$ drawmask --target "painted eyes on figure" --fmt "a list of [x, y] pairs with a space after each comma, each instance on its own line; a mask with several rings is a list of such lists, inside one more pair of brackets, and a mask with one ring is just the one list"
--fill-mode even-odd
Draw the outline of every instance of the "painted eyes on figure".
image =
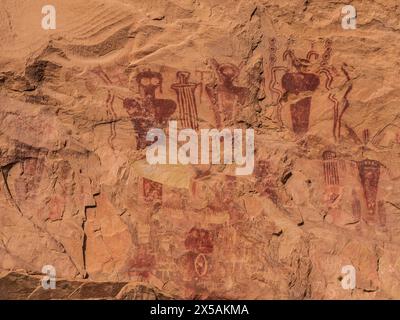
[[220, 66], [219, 71], [222, 75], [229, 79], [232, 79], [238, 76], [239, 75], [239, 71], [236, 66], [230, 65], [222, 65], [224, 66]]
[[153, 78], [143, 78], [140, 80], [140, 84], [143, 86], [147, 86], [151, 85], [156, 86], [160, 85], [160, 79], [156, 77], [151, 77]]
[[235, 71], [233, 69], [229, 68], [223, 68], [221, 71], [221, 73], [225, 75], [225, 76], [232, 77], [235, 75]]
[[142, 78], [140, 81], [140, 83], [142, 86], [146, 86], [150, 85], [150, 78]]
[[158, 86], [160, 83], [160, 79], [158, 78], [151, 78], [151, 84], [155, 86]]

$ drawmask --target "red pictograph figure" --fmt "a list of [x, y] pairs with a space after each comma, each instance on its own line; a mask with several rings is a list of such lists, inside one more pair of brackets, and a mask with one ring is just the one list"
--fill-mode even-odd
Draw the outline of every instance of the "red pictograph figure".
[[162, 184], [159, 183], [145, 178], [143, 178], [143, 197], [145, 202], [148, 203], [162, 203]]
[[[320, 86], [322, 74], [326, 77], [324, 85], [328, 93], [328, 97], [333, 105], [333, 135], [336, 141], [340, 136], [342, 115], [349, 106], [347, 97], [353, 87], [350, 84], [340, 104], [332, 90], [333, 75], [337, 74], [336, 69], [329, 63], [332, 51], [332, 42], [326, 39], [325, 46], [325, 50], [322, 57], [314, 50], [314, 42], [312, 45], [305, 58], [298, 58], [292, 46], [294, 41], [289, 39], [287, 47], [283, 54], [282, 58], [286, 65], [276, 65], [278, 48], [277, 47], [277, 39], [273, 38], [269, 42], [269, 50], [270, 76], [269, 89], [277, 109], [276, 114], [277, 119], [280, 125], [283, 126], [282, 115], [282, 99], [284, 95], [291, 94], [297, 96], [301, 95], [301, 99], [290, 105], [290, 111], [292, 123], [292, 129], [294, 133], [300, 136], [304, 135], [309, 129], [309, 121], [312, 108], [312, 95]], [[351, 80], [344, 67], [342, 70], [346, 76], [347, 80]]]
[[256, 162], [254, 173], [257, 182], [256, 187], [257, 191], [261, 193], [260, 194], [268, 196], [274, 203], [277, 203], [279, 199], [277, 192], [278, 188], [276, 181], [276, 177], [272, 173], [271, 165], [268, 161], [264, 160], [260, 160]]
[[188, 269], [194, 271], [194, 276], [199, 278], [207, 274], [208, 268], [208, 259], [207, 255], [212, 253], [214, 248], [213, 244], [213, 240], [212, 233], [208, 230], [193, 227], [188, 233], [185, 240], [185, 246], [190, 252], [186, 254], [186, 258], [188, 265]]
[[208, 230], [193, 227], [189, 232], [185, 240], [185, 248], [196, 253], [200, 253], [207, 254], [211, 253], [213, 250], [213, 246], [212, 235], [210, 231]]
[[[236, 196], [237, 180], [236, 176], [224, 175], [222, 177], [214, 182], [209, 181], [208, 179], [204, 180], [200, 179], [194, 182], [191, 189], [194, 197], [199, 199], [201, 198], [205, 201], [207, 209], [211, 210], [213, 212], [228, 212], [230, 219], [230, 223], [235, 223], [244, 218], [245, 210], [241, 205]], [[212, 182], [209, 185], [208, 182]]]
[[[271, 77], [270, 88], [278, 94], [277, 99], [277, 118], [282, 126], [281, 107], [282, 109], [281, 100], [283, 94], [288, 93], [299, 95], [300, 93], [313, 92], [317, 89], [320, 83], [320, 79], [318, 75], [309, 71], [310, 59], [314, 58], [318, 58], [318, 54], [312, 50], [307, 54], [307, 59], [303, 59], [297, 58], [294, 51], [291, 47], [292, 41], [289, 40], [288, 47], [283, 54], [283, 60], [287, 63], [287, 67], [271, 65]], [[308, 130], [311, 105], [311, 95], [301, 99], [293, 104], [290, 105], [290, 110], [292, 122], [292, 128], [294, 132], [299, 135], [305, 134]], [[271, 38], [271, 44], [270, 51], [272, 47], [270, 60], [276, 62], [276, 40]], [[281, 85], [284, 90], [284, 92], [276, 87], [277, 83], [277, 71], [285, 71], [281, 79]]]
[[361, 203], [359, 199], [355, 190], [353, 188], [352, 193], [352, 211], [353, 217], [357, 219], [358, 220], [360, 220], [361, 216]]
[[283, 90], [278, 86], [279, 84], [277, 77], [277, 72], [281, 71], [285, 71], [289, 70], [283, 66], [276, 66], [277, 56], [276, 57], [277, 49], [277, 42], [275, 38], [271, 38], [269, 41], [269, 58], [270, 78], [269, 87], [273, 99], [276, 98], [277, 109], [276, 114], [277, 119], [281, 126], [283, 126], [282, 117], [281, 118], [282, 102], [281, 102], [283, 95]]
[[44, 162], [45, 162], [44, 158], [38, 157], [40, 158], [34, 158], [28, 159], [21, 163], [21, 167], [23, 175], [27, 178], [26, 183], [27, 181], [27, 187], [30, 189], [34, 189], [38, 188], [44, 169]]
[[[340, 103], [335, 96], [337, 95], [332, 92], [333, 74], [337, 74], [337, 70], [333, 66], [329, 64], [331, 58], [332, 52], [332, 40], [327, 39], [325, 43], [325, 49], [320, 66], [319, 73], [326, 76], [325, 87], [327, 91], [328, 89], [329, 94], [328, 99], [332, 102], [334, 114], [333, 121], [333, 134], [335, 141], [339, 140], [341, 136], [341, 132], [342, 120], [343, 115], [350, 105], [348, 100], [348, 96], [352, 89], [352, 83], [349, 84], [343, 97]], [[341, 70], [345, 76], [348, 82], [351, 78], [345, 68], [346, 64], [342, 64]]]
[[370, 139], [369, 134], [369, 129], [364, 129], [363, 132], [363, 141], [364, 145], [367, 145]]
[[[352, 90], [352, 85], [350, 82], [342, 99], [341, 105], [340, 103], [339, 108], [338, 114], [336, 118], [336, 132], [334, 126], [334, 134], [335, 140], [339, 140], [341, 136], [342, 119], [345, 111], [350, 107], [350, 103], [348, 99], [348, 96]], [[348, 83], [351, 79], [348, 73], [344, 67], [343, 65], [341, 68], [342, 71], [345, 75]]]
[[322, 155], [324, 172], [325, 182], [328, 185], [339, 185], [339, 178], [338, 163], [336, 157], [336, 153], [332, 151], [324, 151]]
[[135, 276], [144, 279], [148, 278], [152, 272], [156, 264], [156, 260], [154, 255], [150, 253], [150, 249], [143, 247], [139, 247], [135, 255], [132, 259], [128, 260], [126, 268], [129, 276], [131, 277]]
[[366, 159], [365, 160], [358, 162], [358, 167], [359, 175], [363, 189], [368, 211], [368, 216], [373, 216], [376, 211], [376, 202], [379, 182], [380, 174], [380, 169], [381, 165], [379, 161]]
[[171, 88], [176, 91], [177, 97], [180, 123], [182, 128], [191, 128], [197, 131], [198, 127], [198, 116], [197, 105], [195, 95], [195, 90], [199, 84], [189, 82], [190, 72], [178, 71], [177, 74], [177, 83], [172, 84]]
[[154, 122], [155, 116], [153, 110], [146, 109], [146, 104], [141, 103], [135, 99], [126, 98], [123, 102], [123, 106], [127, 112], [135, 129], [136, 135], [137, 144], [136, 146], [137, 150], [143, 149], [151, 143], [146, 141], [146, 135], [149, 129], [154, 125], [155, 121]]
[[17, 201], [25, 200], [31, 198], [35, 196], [39, 190], [39, 188], [45, 168], [45, 159], [43, 155], [38, 153], [29, 157], [20, 162], [20, 174], [16, 178], [14, 184], [15, 197]]
[[382, 201], [378, 201], [378, 210], [377, 208], [378, 216], [378, 220], [381, 227], [384, 227], [386, 224], [386, 214], [384, 205], [384, 201], [380, 200]]
[[235, 121], [238, 105], [244, 105], [249, 95], [249, 89], [245, 87], [239, 87], [234, 84], [240, 73], [240, 67], [235, 66], [234, 64], [228, 63], [219, 64], [215, 59], [211, 59], [210, 62], [217, 76], [217, 83], [210, 83], [206, 84], [206, 91], [215, 113], [217, 127], [220, 128], [225, 124], [229, 124]]
[[48, 218], [53, 221], [62, 219], [63, 214], [65, 207], [66, 201], [64, 196], [64, 198], [59, 196], [54, 196], [50, 201], [48, 205], [47, 206], [49, 209], [49, 213]]
[[212, 75], [212, 73], [211, 71], [203, 70], [196, 70], [195, 72], [196, 76], [198, 73], [200, 76], [200, 81], [199, 85], [200, 89], [199, 98], [199, 102], [202, 103], [203, 94], [204, 90], [204, 85], [205, 75], [209, 75], [208, 76]]
[[301, 135], [305, 134], [308, 130], [311, 104], [311, 97], [307, 97], [295, 103], [290, 105], [291, 116], [292, 118], [293, 131], [297, 134]]
[[129, 115], [137, 133], [137, 150], [142, 149], [151, 143], [146, 141], [146, 134], [150, 128], [162, 128], [166, 127], [168, 121], [176, 109], [176, 104], [173, 100], [167, 99], [160, 99], [156, 97], [156, 92], [157, 88], [162, 94], [162, 84], [163, 78], [161, 73], [148, 70], [140, 72], [136, 77], [136, 80], [138, 84], [141, 99], [135, 99], [127, 98], [123, 100], [123, 105]]
[[196, 256], [194, 263], [195, 270], [198, 276], [201, 277], [205, 275], [207, 273], [208, 269], [208, 265], [207, 258], [204, 254], [201, 253]]

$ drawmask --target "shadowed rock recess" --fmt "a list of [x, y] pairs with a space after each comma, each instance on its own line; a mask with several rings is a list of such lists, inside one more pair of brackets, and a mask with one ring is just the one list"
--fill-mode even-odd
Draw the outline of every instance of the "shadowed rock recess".
[[[347, 1], [317, 0], [228, 1], [206, 0], [93, 0], [43, 1], [1, 0], [0, 11], [0, 299], [400, 299], [400, 157], [399, 6], [397, 0], [351, 1], [357, 12], [357, 29], [342, 29], [342, 8]], [[254, 129], [254, 171], [250, 175], [235, 175], [236, 164], [148, 164], [146, 133], [154, 127], [168, 132], [169, 121], [176, 121], [179, 129]], [[56, 10], [56, 29], [44, 30], [41, 25], [43, 5], [52, 3]], [[56, 270], [56, 289], [42, 288], [42, 268], [48, 264]], [[355, 288], [343, 289], [343, 266], [354, 266], [356, 278]]]

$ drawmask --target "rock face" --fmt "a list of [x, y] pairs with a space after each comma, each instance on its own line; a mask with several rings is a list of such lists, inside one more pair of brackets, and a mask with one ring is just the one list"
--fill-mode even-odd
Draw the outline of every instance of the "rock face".
[[[396, 0], [354, 2], [357, 13], [357, 29], [342, 29], [342, 5], [335, 1], [256, 1], [122, 0], [51, 0], [56, 16], [56, 29], [42, 29], [42, 1], [2, 0], [0, 7], [0, 299], [375, 299], [400, 298], [400, 135], [399, 33], [397, 28], [400, 9]], [[192, 129], [198, 134], [203, 129], [255, 129], [254, 171], [248, 175], [235, 175], [235, 164], [150, 164], [145, 156], [151, 143], [145, 139], [150, 129], [159, 128], [171, 136], [170, 121], [176, 121], [179, 129]], [[43, 266], [54, 266], [57, 281], [55, 291], [42, 288]], [[344, 282], [350, 274], [341, 273], [344, 266], [354, 266], [355, 286], [345, 287]]]

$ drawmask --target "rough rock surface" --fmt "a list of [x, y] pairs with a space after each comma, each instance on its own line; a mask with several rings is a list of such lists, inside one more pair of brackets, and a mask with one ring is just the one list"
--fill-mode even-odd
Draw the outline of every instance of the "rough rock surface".
[[[44, 31], [41, 27], [43, 1], [1, 0], [0, 7], [0, 299], [166, 299], [174, 298], [223, 299], [357, 299], [400, 298], [400, 135], [399, 28], [400, 7], [396, 0], [352, 1], [357, 10], [357, 30], [343, 30], [341, 9], [347, 1], [317, 0], [230, 1], [204, 0], [90, 0], [48, 1], [56, 7], [57, 29]], [[149, 165], [145, 159], [146, 133], [150, 127], [165, 127], [169, 120], [177, 120], [183, 128], [253, 128], [255, 132], [255, 170], [250, 176], [235, 176], [231, 165]], [[40, 280], [43, 265], [54, 265], [58, 279], [56, 290], [43, 290]], [[358, 279], [352, 291], [341, 288], [342, 266], [353, 265]]]

